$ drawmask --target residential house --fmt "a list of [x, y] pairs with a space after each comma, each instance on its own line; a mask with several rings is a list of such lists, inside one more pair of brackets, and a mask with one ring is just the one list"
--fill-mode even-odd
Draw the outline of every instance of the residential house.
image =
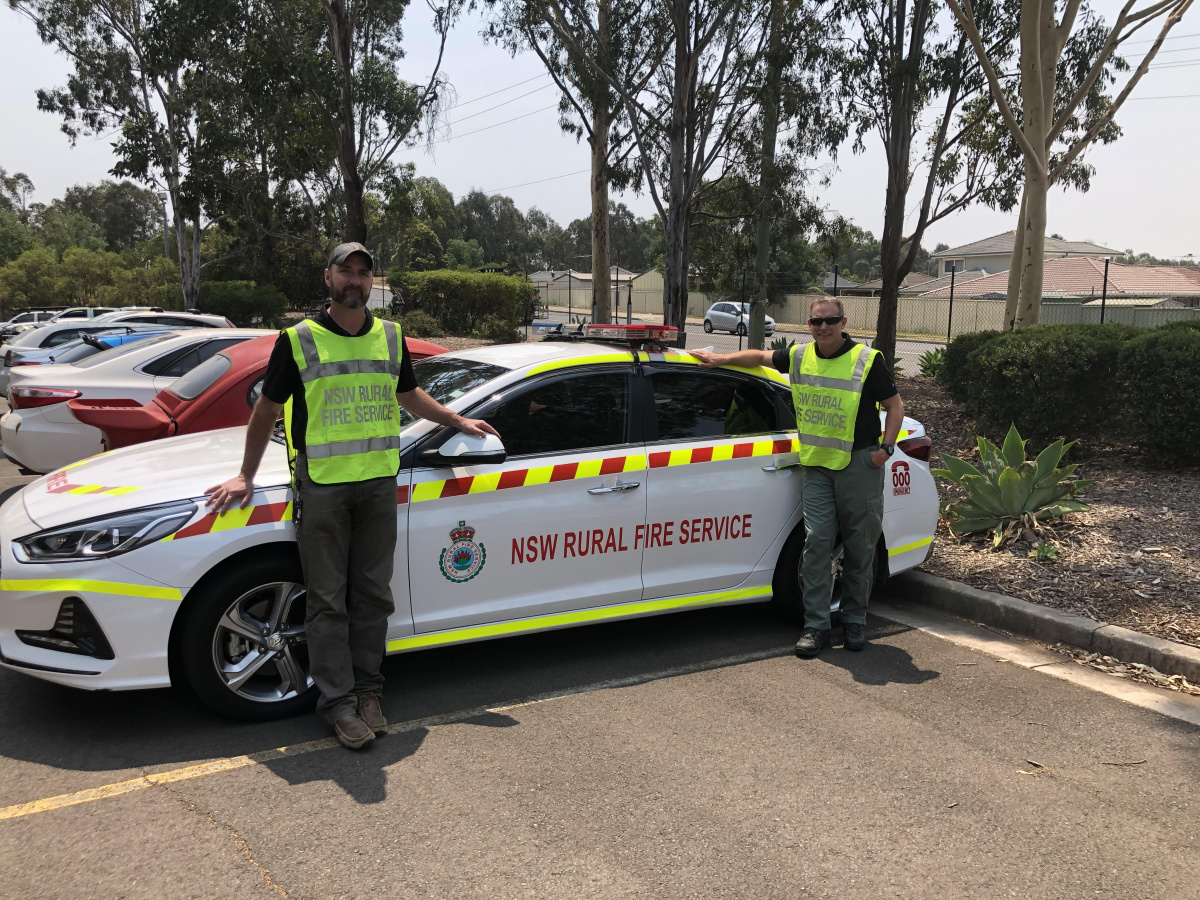
[[[933, 253], [930, 258], [937, 263], [937, 271], [942, 275], [950, 274], [952, 267], [957, 273], [973, 269], [982, 269], [989, 274], [1005, 272], [1009, 269], [1013, 247], [1015, 231], [1008, 231], [982, 240]], [[1045, 237], [1044, 256], [1046, 260], [1066, 258], [1100, 258], [1121, 256], [1123, 251], [1106, 248], [1088, 241], [1069, 241], [1052, 237]]]

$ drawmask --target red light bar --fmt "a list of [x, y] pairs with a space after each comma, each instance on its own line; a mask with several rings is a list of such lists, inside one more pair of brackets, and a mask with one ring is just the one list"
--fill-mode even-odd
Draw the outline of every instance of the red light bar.
[[671, 326], [638, 323], [640, 324], [588, 324], [583, 326], [584, 337], [613, 341], [643, 341], [652, 340], [663, 341], [672, 340], [678, 335], [678, 328]]

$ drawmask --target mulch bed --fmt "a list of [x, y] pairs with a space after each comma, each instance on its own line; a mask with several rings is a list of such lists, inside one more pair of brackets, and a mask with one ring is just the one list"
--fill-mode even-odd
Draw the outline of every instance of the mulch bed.
[[[1098, 481], [1082, 497], [1091, 508], [1054, 524], [1051, 542], [1059, 550], [1056, 560], [1042, 561], [1027, 558], [1032, 545], [1020, 541], [994, 552], [989, 538], [979, 536], [962, 539], [951, 536], [944, 520], [940, 521], [932, 555], [921, 568], [936, 575], [1200, 648], [1200, 469], [1156, 469], [1128, 445], [1111, 444], [1072, 454], [1071, 462], [1079, 462], [1078, 476]], [[935, 454], [949, 453], [979, 466], [974, 423], [930, 378], [900, 378], [896, 380], [909, 414], [923, 423], [933, 441]], [[939, 479], [941, 499], [957, 499], [959, 489]], [[1043, 448], [1029, 446], [1030, 457]]]

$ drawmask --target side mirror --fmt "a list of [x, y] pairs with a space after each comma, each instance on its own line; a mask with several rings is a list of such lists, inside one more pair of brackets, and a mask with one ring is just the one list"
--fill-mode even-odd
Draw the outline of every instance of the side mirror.
[[456, 465], [478, 465], [501, 464], [506, 461], [507, 453], [501, 440], [494, 435], [488, 434], [481, 438], [475, 437], [456, 431], [438, 450], [438, 456], [445, 464]]

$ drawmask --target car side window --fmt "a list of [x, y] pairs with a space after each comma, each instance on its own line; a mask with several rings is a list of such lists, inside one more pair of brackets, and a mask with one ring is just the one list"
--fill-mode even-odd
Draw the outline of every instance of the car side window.
[[222, 350], [238, 343], [245, 339], [218, 339], [204, 342], [175, 357], [171, 362], [160, 370], [153, 373], [164, 377], [181, 377]]
[[768, 433], [786, 429], [780, 427], [780, 411], [769, 386], [757, 384], [750, 380], [715, 372], [701, 371], [678, 372], [660, 371], [651, 374], [657, 423], [657, 440], [669, 441]]
[[608, 372], [563, 378], [522, 391], [489, 412], [481, 416], [498, 430], [509, 457], [567, 453], [627, 443], [629, 431], [630, 374], [618, 372]]
[[54, 347], [74, 340], [79, 337], [81, 332], [75, 329], [65, 329], [51, 334], [42, 346], [45, 347]]

